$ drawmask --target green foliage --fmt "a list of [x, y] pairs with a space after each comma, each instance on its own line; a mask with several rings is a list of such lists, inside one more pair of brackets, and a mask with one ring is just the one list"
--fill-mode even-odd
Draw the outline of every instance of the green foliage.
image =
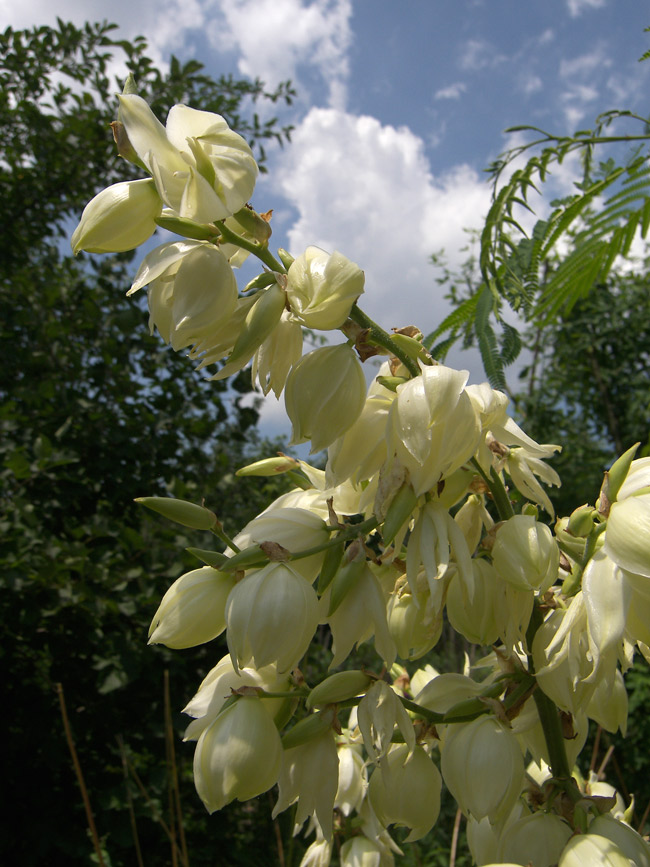
[[552, 461], [563, 480], [563, 488], [548, 491], [560, 514], [566, 514], [578, 504], [594, 501], [593, 483], [615, 458], [636, 442], [641, 442], [640, 456], [650, 451], [650, 296], [645, 266], [640, 273], [610, 275], [608, 282], [600, 285], [576, 308], [545, 326], [531, 326], [525, 338], [532, 353], [531, 362], [520, 371], [526, 387], [516, 395], [518, 412], [524, 417], [527, 432], [538, 441], [564, 443], [563, 452]]
[[[108, 124], [114, 113], [113, 93], [121, 87], [108, 80], [108, 63], [116, 52], [128, 57], [143, 92], [163, 114], [179, 98], [222, 113], [260, 149], [265, 140], [286, 136], [273, 120], [263, 124], [240, 113], [243, 98], [290, 98], [290, 87], [266, 95], [261, 84], [203, 76], [200, 65], [173, 60], [168, 74], [161, 73], [146, 56], [145, 40], [112, 41], [113, 26], [59, 24], [58, 30], [6, 31], [0, 38], [0, 193], [4, 202], [0, 222], [0, 505], [0, 616], [4, 667], [9, 673], [5, 781], [12, 798], [4, 816], [8, 827], [25, 828], [25, 815], [38, 829], [38, 834], [4, 834], [0, 847], [2, 863], [87, 865], [92, 848], [59, 713], [56, 684], [61, 682], [98, 829], [114, 867], [135, 863], [118, 734], [152, 802], [131, 783], [138, 830], [147, 865], [168, 864], [170, 848], [155, 814], [167, 815], [162, 670], [169, 669], [173, 707], [182, 707], [226, 648], [219, 642], [186, 654], [146, 647], [147, 627], [164, 591], [182, 572], [202, 565], [184, 547], [212, 548], [213, 537], [166, 524], [132, 502], [136, 496], [169, 494], [207, 505], [228, 516], [227, 530], [234, 533], [281, 489], [282, 479], [234, 480], [234, 470], [257, 455], [256, 414], [248, 374], [241, 374], [230, 387], [201, 379], [188, 362], [148, 334], [145, 309], [124, 297], [133, 269], [130, 254], [87, 260], [67, 256], [71, 220], [98, 188], [128, 175], [129, 165], [116, 158]], [[194, 864], [214, 863], [215, 839], [228, 848], [232, 864], [251, 864], [247, 851], [253, 820], [269, 842], [273, 837], [267, 806], [240, 809], [209, 821], [191, 783], [191, 745], [178, 748], [183, 802]], [[177, 736], [185, 725], [179, 713], [173, 717]]]

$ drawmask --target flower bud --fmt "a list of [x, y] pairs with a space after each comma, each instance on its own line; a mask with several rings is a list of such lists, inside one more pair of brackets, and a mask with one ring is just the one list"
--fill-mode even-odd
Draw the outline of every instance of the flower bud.
[[566, 529], [572, 535], [578, 537], [587, 537], [594, 527], [594, 517], [597, 511], [591, 506], [586, 504], [573, 511], [569, 519]]
[[235, 583], [234, 576], [225, 574], [210, 567], [206, 566], [185, 574], [175, 581], [165, 594], [153, 618], [149, 632], [149, 644], [163, 644], [170, 648], [179, 649], [191, 647], [208, 642], [223, 632], [226, 626], [224, 612], [227, 597]]
[[199, 738], [194, 757], [194, 779], [197, 791], [210, 814], [236, 799], [243, 801], [253, 798], [271, 788], [277, 781], [281, 769], [282, 749], [280, 737], [273, 721], [260, 699], [253, 697], [239, 697], [231, 706], [222, 711]]
[[306, 701], [306, 706], [310, 708], [315, 706], [341, 702], [365, 692], [368, 686], [373, 682], [372, 678], [362, 671], [356, 670], [348, 670], [333, 674], [312, 689]]
[[187, 527], [200, 530], [210, 530], [217, 524], [217, 517], [211, 510], [187, 501], [165, 497], [141, 497], [134, 500], [139, 503], [173, 521]]
[[336, 251], [331, 255], [315, 246], [309, 246], [303, 255], [294, 260], [288, 270], [287, 291], [288, 302], [295, 319], [306, 327], [321, 330], [332, 330], [340, 327], [348, 317], [352, 306], [363, 291], [364, 275], [360, 268]]
[[301, 467], [299, 461], [287, 455], [282, 454], [277, 457], [262, 459], [239, 469], [235, 473], [236, 476], [244, 477], [249, 476], [273, 476], [294, 470], [298, 470]]
[[559, 563], [559, 550], [548, 527], [538, 522], [532, 516], [516, 515], [509, 519], [498, 529], [492, 553], [494, 566], [498, 575], [508, 581], [519, 590], [537, 590], [542, 594], [557, 580]]
[[412, 842], [425, 836], [435, 823], [440, 811], [440, 799], [442, 779], [439, 771], [422, 747], [416, 746], [411, 756], [407, 744], [402, 744], [393, 748], [388, 755], [385, 766], [376, 768], [370, 779], [368, 794], [371, 804], [382, 824], [386, 825], [395, 824], [406, 826], [412, 830], [404, 842]]
[[469, 723], [454, 724], [448, 728], [441, 748], [442, 758], [441, 770], [445, 783], [463, 811], [479, 819], [487, 816], [492, 823], [507, 815], [520, 794], [524, 780], [524, 768], [523, 757], [515, 736], [492, 717], [482, 716]]
[[152, 180], [147, 179], [117, 183], [103, 190], [90, 201], [84, 209], [80, 221], [71, 238], [71, 246], [76, 256], [81, 250], [93, 253], [111, 253], [131, 250], [148, 240], [157, 228], [156, 219], [161, 213], [162, 203]]
[[327, 447], [348, 430], [359, 416], [364, 406], [366, 387], [362, 367], [353, 349], [346, 344], [318, 348], [305, 356], [291, 369], [285, 388], [285, 406], [292, 424], [292, 444], [312, 441], [311, 455]]

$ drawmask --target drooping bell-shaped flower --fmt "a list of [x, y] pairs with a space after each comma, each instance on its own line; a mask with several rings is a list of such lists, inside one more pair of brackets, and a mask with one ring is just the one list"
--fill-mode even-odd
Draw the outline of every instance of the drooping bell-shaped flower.
[[572, 828], [556, 814], [541, 812], [536, 812], [521, 817], [501, 833], [497, 853], [497, 860], [519, 864], [535, 863], [535, 867], [554, 867], [572, 834]]
[[595, 867], [630, 867], [631, 862], [616, 844], [607, 838], [596, 834], [588, 833], [572, 837], [567, 844], [559, 860], [558, 867]]
[[108, 187], [95, 196], [85, 207], [80, 221], [71, 238], [71, 246], [76, 256], [81, 250], [93, 253], [111, 253], [131, 250], [148, 240], [157, 228], [155, 220], [161, 213], [162, 202], [151, 179], [145, 179], [118, 183]]
[[290, 320], [289, 315], [285, 310], [273, 331], [259, 347], [253, 357], [251, 377], [253, 382], [258, 381], [265, 396], [272, 390], [278, 399], [284, 388], [289, 371], [299, 360], [302, 354], [303, 338], [301, 325]]
[[262, 569], [250, 572], [231, 591], [226, 604], [227, 637], [228, 645], [235, 668], [251, 662], [258, 668], [275, 662], [280, 672], [287, 671], [296, 665], [307, 649], [317, 626], [319, 613], [317, 596], [310, 584], [288, 564], [281, 562], [273, 562]]
[[487, 817], [493, 822], [507, 815], [521, 793], [524, 777], [523, 756], [515, 736], [492, 716], [482, 716], [468, 723], [459, 723], [448, 726], [441, 748], [442, 761], [441, 768], [444, 781], [465, 814], [469, 813], [478, 819]]
[[[245, 687], [258, 687], [271, 692], [286, 691], [289, 687], [288, 675], [279, 675], [275, 666], [271, 665], [257, 669], [246, 667], [235, 671], [231, 658], [227, 654], [210, 671], [202, 681], [197, 692], [182, 711], [194, 719], [186, 729], [184, 740], [197, 740], [201, 734], [216, 718], [233, 691]], [[264, 706], [268, 713], [274, 718], [282, 714], [286, 699], [282, 698], [270, 698], [264, 700]]]
[[420, 375], [397, 387], [397, 396], [390, 408], [388, 427], [388, 444], [389, 462], [394, 459], [407, 468], [416, 495], [419, 496], [435, 487], [439, 481], [450, 475], [471, 457], [478, 446], [481, 433], [478, 416], [464, 388], [468, 375], [467, 371], [456, 371], [442, 365], [422, 366]]
[[543, 594], [558, 578], [559, 550], [550, 530], [547, 526], [535, 520], [533, 516], [520, 514], [512, 517], [502, 524], [496, 534], [496, 539], [492, 552], [494, 567], [500, 577], [506, 580], [519, 590], [536, 590]]
[[379, 820], [386, 826], [393, 824], [402, 825], [412, 829], [405, 842], [412, 842], [425, 836], [436, 822], [440, 811], [440, 798], [442, 779], [439, 771], [422, 747], [416, 746], [411, 756], [406, 743], [392, 748], [387, 757], [384, 765], [377, 767], [370, 778], [368, 794], [371, 804]]
[[257, 176], [258, 168], [250, 148], [244, 139], [229, 128], [225, 120], [219, 115], [177, 104], [170, 110], [165, 127], [157, 120], [145, 100], [134, 94], [120, 95], [119, 118], [137, 155], [152, 175], [161, 199], [179, 216], [201, 223], [209, 223], [233, 215], [247, 203], [252, 194]]
[[311, 454], [329, 446], [349, 429], [359, 416], [364, 406], [366, 387], [363, 371], [357, 355], [348, 344], [318, 348], [304, 356], [290, 371], [285, 388], [285, 406], [292, 425], [292, 443], [297, 444], [311, 440]]
[[129, 295], [149, 284], [148, 298], [150, 313], [149, 323], [152, 334], [155, 325], [164, 340], [176, 350], [204, 341], [211, 333], [227, 322], [234, 311], [237, 298], [236, 280], [231, 268], [222, 253], [213, 245], [200, 241], [184, 240], [163, 244], [146, 256], [137, 273]]
[[255, 797], [271, 788], [277, 781], [280, 772], [282, 756], [282, 744], [276, 727], [261, 698], [242, 696], [222, 711], [200, 736], [196, 747], [194, 759], [194, 781], [198, 793], [210, 813], [220, 809], [235, 799], [242, 801]]
[[292, 314], [295, 320], [306, 327], [321, 330], [329, 330], [339, 328], [348, 317], [352, 306], [364, 290], [364, 274], [360, 268], [337, 251], [330, 255], [316, 246], [310, 246], [303, 254], [294, 260], [288, 270], [287, 289], [287, 299]]
[[185, 574], [175, 581], [165, 594], [152, 620], [149, 635], [149, 644], [163, 644], [168, 647], [177, 649], [191, 647], [208, 642], [219, 635], [226, 627], [224, 612], [227, 597], [234, 585], [234, 575], [230, 575], [208, 566], [205, 566]]
[[302, 826], [305, 820], [311, 816], [315, 815], [324, 838], [330, 841], [332, 837], [332, 817], [339, 776], [338, 770], [339, 760], [333, 731], [329, 730], [303, 744], [284, 751], [281, 770], [278, 782], [279, 788], [278, 799], [273, 811], [273, 818], [297, 801], [298, 803], [294, 821], [296, 827]]

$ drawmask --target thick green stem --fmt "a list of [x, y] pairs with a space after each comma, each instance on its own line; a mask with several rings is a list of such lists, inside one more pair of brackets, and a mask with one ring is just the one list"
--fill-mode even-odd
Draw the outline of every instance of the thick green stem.
[[488, 487], [492, 496], [501, 520], [507, 520], [514, 515], [514, 511], [504, 486], [497, 472], [491, 467], [489, 477], [480, 465], [476, 458], [472, 458], [470, 462], [480, 475]]
[[[571, 779], [571, 771], [567, 757], [558, 709], [552, 700], [537, 686], [533, 694], [548, 751], [550, 768], [554, 777], [563, 780]], [[528, 669], [532, 676], [535, 672], [531, 649], [534, 637], [543, 620], [543, 616], [539, 604], [535, 603], [526, 634], [526, 639], [529, 650], [528, 657]]]
[[273, 271], [282, 274], [286, 273], [285, 266], [272, 255], [267, 246], [254, 242], [249, 241], [226, 227], [223, 222], [219, 221], [216, 223], [222, 239], [228, 243], [234, 244], [254, 255], [258, 258]]
[[402, 362], [412, 376], [417, 376], [421, 373], [418, 364], [399, 347], [395, 343], [391, 338], [390, 334], [385, 331], [366, 314], [355, 303], [350, 312], [350, 318], [357, 324], [369, 331], [368, 342], [383, 347]]

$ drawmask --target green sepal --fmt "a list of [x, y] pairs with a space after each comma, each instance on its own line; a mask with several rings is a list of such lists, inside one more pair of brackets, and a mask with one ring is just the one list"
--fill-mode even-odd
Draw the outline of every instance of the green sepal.
[[135, 502], [139, 503], [173, 521], [187, 527], [200, 530], [211, 530], [218, 522], [217, 516], [210, 510], [205, 507], [187, 501], [165, 497], [142, 497], [135, 498]]
[[248, 313], [241, 331], [236, 341], [231, 354], [227, 360], [227, 364], [232, 364], [251, 357], [254, 353], [275, 328], [280, 319], [285, 306], [286, 298], [285, 293], [277, 283], [273, 283], [268, 289], [262, 291]]
[[366, 559], [363, 557], [348, 562], [341, 566], [334, 576], [331, 583], [331, 591], [329, 608], [327, 616], [330, 617], [337, 609], [345, 597], [356, 585], [366, 567]]
[[431, 360], [428, 353], [420, 341], [414, 338], [404, 334], [395, 333], [391, 335], [391, 341], [396, 344], [403, 353], [414, 360], [420, 359], [426, 364], [430, 364]]
[[276, 274], [271, 271], [264, 271], [248, 282], [244, 288], [244, 293], [264, 288], [276, 282]]
[[342, 541], [326, 549], [318, 580], [317, 589], [318, 594], [322, 595], [329, 586], [337, 572], [341, 563], [345, 548]]
[[295, 259], [287, 250], [283, 248], [278, 248], [278, 256], [280, 260], [287, 270], [288, 270], [295, 260]]
[[602, 488], [610, 504], [616, 501], [620, 489], [629, 471], [630, 467], [640, 443], [637, 442], [615, 461], [606, 473]]
[[382, 536], [385, 545], [389, 545], [417, 506], [418, 498], [409, 482], [404, 482], [395, 494], [388, 507], [382, 530]]
[[218, 569], [226, 562], [230, 559], [224, 554], [219, 552], [189, 547], [184, 549], [205, 564], [214, 568]]
[[328, 708], [328, 710], [310, 715], [301, 720], [282, 737], [282, 745], [285, 750], [302, 745], [318, 737], [326, 732], [331, 728], [334, 717], [334, 712]]
[[394, 393], [396, 392], [398, 386], [403, 384], [409, 380], [405, 377], [395, 376], [377, 376], [376, 381], [385, 388]]
[[254, 544], [238, 552], [231, 557], [227, 558], [220, 568], [221, 572], [229, 572], [261, 567], [266, 565], [269, 561], [268, 557], [264, 552], [259, 544]]

